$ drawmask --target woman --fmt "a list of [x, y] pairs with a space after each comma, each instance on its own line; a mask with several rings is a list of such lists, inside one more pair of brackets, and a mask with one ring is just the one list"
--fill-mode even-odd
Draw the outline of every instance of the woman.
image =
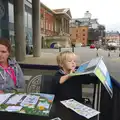
[[23, 92], [25, 84], [23, 73], [20, 67], [14, 59], [10, 59], [9, 56], [11, 52], [11, 48], [10, 41], [5, 39], [0, 39], [0, 92], [11, 92], [15, 90], [15, 91], [19, 90], [20, 91], [22, 90]]

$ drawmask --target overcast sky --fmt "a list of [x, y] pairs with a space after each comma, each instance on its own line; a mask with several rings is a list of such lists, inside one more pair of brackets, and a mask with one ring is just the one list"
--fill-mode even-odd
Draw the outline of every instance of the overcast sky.
[[107, 30], [119, 30], [120, 32], [120, 0], [42, 0], [40, 1], [49, 7], [49, 8], [53, 9], [66, 8], [70, 8], [72, 16], [72, 18], [80, 18], [84, 17], [84, 15], [85, 11], [89, 11], [92, 15], [92, 18], [97, 18], [99, 23], [105, 25]]

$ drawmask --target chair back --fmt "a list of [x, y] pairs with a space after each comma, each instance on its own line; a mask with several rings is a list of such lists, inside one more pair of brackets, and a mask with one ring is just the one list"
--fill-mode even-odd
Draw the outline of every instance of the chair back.
[[41, 80], [42, 76], [43, 75], [38, 75], [34, 77], [29, 80], [26, 90], [27, 93], [36, 93], [40, 92], [41, 83], [42, 79]]
[[52, 87], [53, 83], [52, 80], [53, 76], [51, 75], [42, 75], [41, 78], [42, 81], [41, 82], [40, 92], [43, 93], [49, 94], [53, 94], [53, 85]]

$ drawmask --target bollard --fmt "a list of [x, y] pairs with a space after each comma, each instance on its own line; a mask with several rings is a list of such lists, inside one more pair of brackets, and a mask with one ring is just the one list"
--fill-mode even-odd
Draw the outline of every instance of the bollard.
[[59, 52], [61, 52], [61, 47], [59, 47]]
[[98, 57], [99, 56], [98, 51], [99, 48], [97, 46], [96, 51], [96, 56]]
[[108, 52], [108, 57], [110, 57], [110, 52]]
[[74, 46], [72, 46], [72, 52], [74, 52]]
[[108, 52], [108, 57], [110, 57], [110, 55], [111, 47]]
[[99, 55], [97, 51], [96, 55], [98, 58]]
[[120, 46], [119, 48], [119, 58], [120, 56]]

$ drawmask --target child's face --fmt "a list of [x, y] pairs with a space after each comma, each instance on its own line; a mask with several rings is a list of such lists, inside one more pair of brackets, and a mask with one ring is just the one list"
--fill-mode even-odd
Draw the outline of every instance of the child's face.
[[62, 66], [64, 70], [68, 71], [72, 71], [70, 70], [74, 71], [76, 67], [76, 56], [72, 56], [74, 55], [70, 56], [66, 59], [68, 60], [65, 60]]

